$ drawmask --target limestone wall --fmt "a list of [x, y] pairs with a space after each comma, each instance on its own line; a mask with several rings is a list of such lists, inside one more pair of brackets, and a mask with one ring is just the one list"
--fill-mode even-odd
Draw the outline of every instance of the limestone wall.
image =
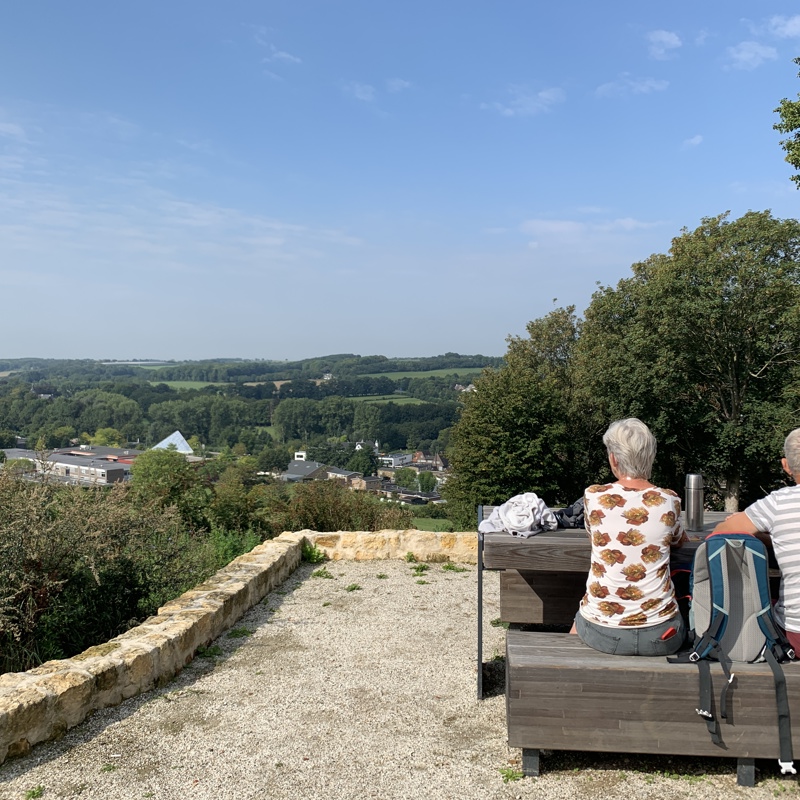
[[114, 705], [171, 679], [192, 659], [198, 647], [209, 644], [291, 574], [301, 561], [303, 541], [313, 542], [333, 560], [350, 559], [360, 560], [402, 558], [411, 551], [419, 561], [450, 561], [476, 562], [477, 538], [475, 533], [432, 533], [410, 530], [402, 531], [318, 533], [310, 531], [288, 532], [255, 547], [252, 551], [236, 559], [205, 582], [159, 609], [157, 615], [104, 644], [98, 645], [68, 659], [48, 662], [28, 672], [0, 674], [0, 764], [8, 757], [25, 754], [36, 743], [56, 738], [98, 709]]
[[419, 561], [436, 562], [452, 561], [477, 564], [477, 533], [467, 533], [428, 532], [416, 530], [385, 530], [376, 532], [347, 532], [321, 533], [310, 531], [300, 532], [333, 560], [403, 559], [410, 551]]

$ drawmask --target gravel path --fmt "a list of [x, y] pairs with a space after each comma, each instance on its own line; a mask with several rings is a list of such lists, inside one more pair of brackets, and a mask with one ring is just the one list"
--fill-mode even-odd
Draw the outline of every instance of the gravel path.
[[[433, 564], [421, 579], [406, 562], [333, 562], [324, 566], [331, 579], [311, 576], [319, 568], [304, 564], [280, 589], [270, 595], [168, 686], [98, 713], [58, 742], [37, 746], [30, 755], [0, 766], [0, 799], [49, 798], [267, 799], [459, 798], [571, 798], [764, 798], [797, 791], [797, 782], [777, 777], [767, 762], [756, 789], [736, 787], [734, 761], [563, 753], [543, 758], [543, 776], [504, 783], [501, 770], [519, 768], [520, 752], [506, 745], [504, 697], [498, 694], [479, 703], [475, 700], [475, 567], [457, 573]], [[498, 575], [487, 574], [485, 657], [504, 652], [504, 631], [487, 623], [497, 615]]]

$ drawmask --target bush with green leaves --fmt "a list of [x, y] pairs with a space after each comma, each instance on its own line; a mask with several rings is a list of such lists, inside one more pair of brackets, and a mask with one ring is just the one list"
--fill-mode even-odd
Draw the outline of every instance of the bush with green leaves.
[[121, 633], [156, 611], [158, 607], [199, 582], [260, 541], [251, 533], [241, 534], [214, 529], [210, 532], [189, 530], [175, 509], [132, 502], [130, 487], [95, 488], [66, 486], [51, 482], [19, 480], [10, 475], [0, 474], [0, 633], [0, 671], [22, 671], [49, 659], [67, 657]]

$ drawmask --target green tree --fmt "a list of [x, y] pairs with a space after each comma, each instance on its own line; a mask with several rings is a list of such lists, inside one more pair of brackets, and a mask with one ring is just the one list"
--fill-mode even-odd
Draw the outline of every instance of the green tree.
[[420, 490], [424, 492], [433, 492], [437, 484], [436, 478], [432, 472], [428, 471], [423, 471], [418, 474], [417, 480]]
[[359, 472], [364, 476], [375, 475], [377, 468], [377, 460], [371, 448], [365, 447], [360, 450], [355, 450], [345, 465], [348, 470]]
[[768, 212], [750, 212], [730, 222], [727, 214], [705, 219], [695, 231], [685, 230], [673, 240], [669, 254], [657, 254], [633, 266], [633, 276], [596, 292], [587, 313], [578, 349], [582, 406], [600, 429], [611, 419], [636, 415], [651, 426], [659, 441], [658, 467], [662, 478], [676, 485], [686, 471], [703, 471], [707, 482], [725, 498], [725, 510], [737, 511], [740, 496], [756, 496], [777, 477], [777, 454], [786, 431], [798, 423], [786, 396], [795, 384], [792, 373], [800, 364], [800, 222], [776, 219]]
[[[786, 98], [782, 99], [779, 106], [774, 112], [780, 114], [780, 122], [774, 124], [774, 129], [789, 136], [780, 142], [786, 153], [785, 160], [796, 170], [800, 172], [800, 93], [797, 100], [792, 101]], [[790, 177], [796, 184], [797, 188], [800, 189], [800, 174], [796, 174]], [[800, 66], [800, 58], [795, 58], [794, 63]]]
[[181, 453], [174, 449], [151, 449], [138, 456], [131, 466], [131, 486], [135, 497], [141, 504], [154, 504], [165, 507], [176, 506], [183, 519], [195, 527], [206, 527], [205, 511], [212, 494], [201, 484], [200, 475]]
[[394, 483], [400, 487], [409, 489], [416, 490], [418, 486], [417, 478], [417, 474], [415, 470], [405, 467], [403, 467], [396, 470], [394, 476]]
[[475, 383], [476, 391], [465, 394], [460, 418], [452, 429], [448, 453], [453, 474], [442, 490], [448, 501], [448, 514], [459, 529], [474, 529], [476, 506], [481, 503], [498, 504], [519, 493], [534, 491], [551, 505], [572, 502], [584, 488], [586, 470], [581, 468], [584, 459], [582, 438], [583, 416], [579, 409], [573, 411], [573, 399], [575, 395], [574, 352], [580, 331], [580, 323], [572, 307], [556, 309], [545, 317], [527, 324], [528, 338], [510, 337], [505, 365], [498, 370], [486, 370]]

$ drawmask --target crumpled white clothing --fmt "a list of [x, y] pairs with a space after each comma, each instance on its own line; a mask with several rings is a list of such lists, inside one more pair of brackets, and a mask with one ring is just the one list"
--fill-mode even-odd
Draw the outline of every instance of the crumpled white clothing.
[[479, 532], [487, 532], [504, 531], [516, 536], [527, 538], [545, 530], [554, 530], [559, 526], [555, 515], [541, 499], [533, 491], [515, 496], [493, 510], [488, 518], [480, 523]]

